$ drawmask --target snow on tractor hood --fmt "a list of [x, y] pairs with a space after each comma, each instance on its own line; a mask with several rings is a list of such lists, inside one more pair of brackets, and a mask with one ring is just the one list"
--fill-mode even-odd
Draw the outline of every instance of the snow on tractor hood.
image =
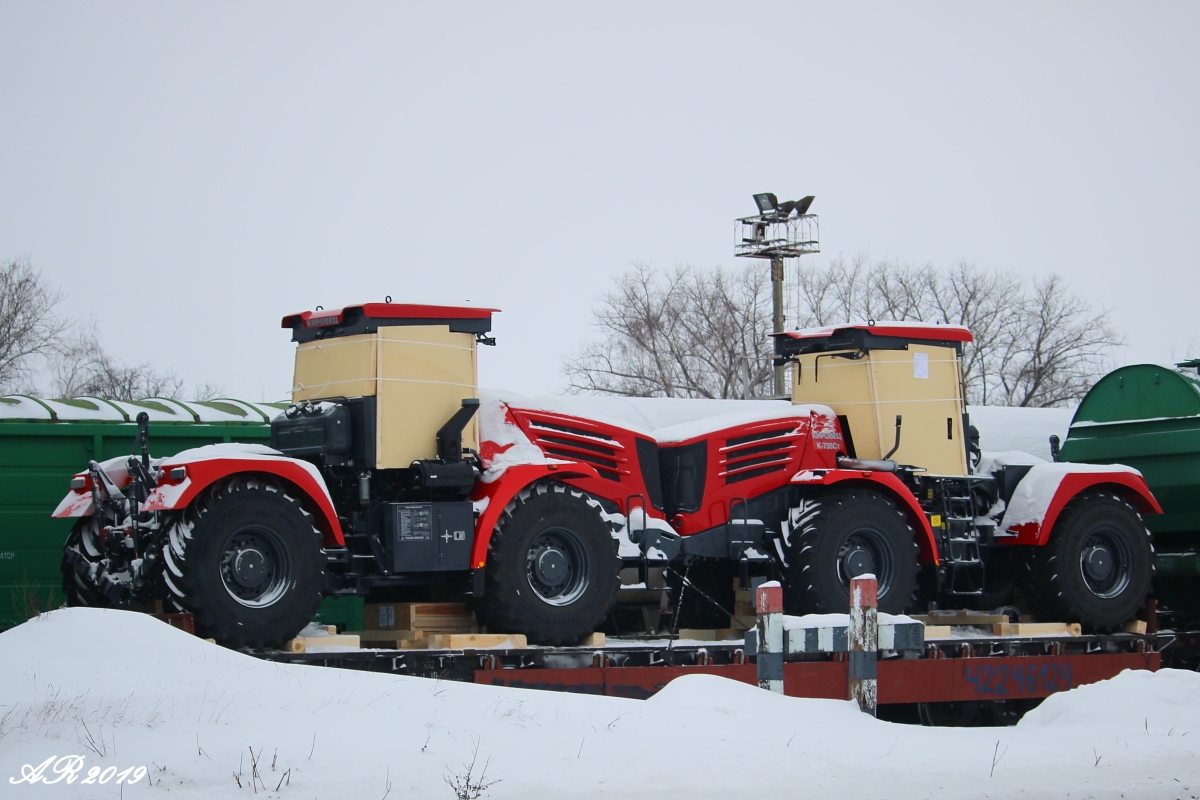
[[1099, 465], [1075, 463], [1051, 462], [1023, 452], [1012, 451], [993, 453], [984, 451], [977, 473], [983, 475], [990, 474], [1007, 466], [1029, 466], [1030, 470], [1021, 480], [1007, 504], [1003, 518], [1004, 527], [1009, 528], [1034, 523], [1039, 524], [1044, 520], [1064, 478], [1072, 474], [1123, 473], [1143, 477], [1138, 470], [1124, 465], [1112, 464]]
[[[823, 405], [795, 405], [786, 400], [745, 400], [670, 398], [637, 398], [602, 396], [564, 395], [525, 396], [515, 392], [481, 389], [479, 393], [483, 406], [501, 403], [516, 408], [562, 414], [620, 427], [655, 440], [661, 444], [672, 444], [738, 425], [787, 417], [806, 417], [813, 413], [834, 417], [832, 409]], [[488, 438], [492, 429], [481, 411], [481, 437]]]

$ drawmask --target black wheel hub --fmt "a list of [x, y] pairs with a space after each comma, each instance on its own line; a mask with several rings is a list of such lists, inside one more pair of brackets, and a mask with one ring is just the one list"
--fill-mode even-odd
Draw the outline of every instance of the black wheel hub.
[[222, 552], [220, 563], [222, 581], [230, 596], [239, 604], [249, 607], [265, 607], [274, 604], [285, 594], [291, 581], [292, 566], [289, 552], [278, 533], [269, 527], [250, 526], [237, 531], [228, 539]]
[[861, 545], [855, 544], [847, 549], [840, 557], [843, 574], [851, 578], [864, 574], [873, 573], [875, 568], [873, 554]]
[[1104, 582], [1110, 578], [1114, 570], [1114, 565], [1112, 556], [1108, 549], [1102, 546], [1094, 546], [1084, 552], [1082, 561], [1084, 570], [1087, 576], [1094, 581]]
[[541, 532], [531, 541], [526, 560], [526, 572], [529, 585], [542, 600], [552, 605], [568, 605], [578, 600], [588, 587], [588, 554], [578, 535], [568, 528], [552, 527]]
[[569, 567], [567, 556], [560, 550], [554, 547], [547, 547], [538, 555], [534, 568], [538, 580], [549, 586], [556, 586], [562, 583], [569, 573]]
[[895, 559], [890, 545], [883, 533], [872, 528], [864, 528], [853, 533], [845, 539], [838, 551], [838, 569], [840, 582], [848, 589], [851, 579], [864, 574], [875, 574], [878, 584], [878, 593], [882, 597], [892, 586]]
[[238, 584], [247, 588], [257, 588], [267, 576], [267, 561], [263, 553], [256, 549], [250, 548], [238, 552], [235, 556], [233, 562], [233, 577]]
[[1116, 597], [1125, 591], [1130, 584], [1132, 567], [1132, 550], [1120, 532], [1110, 528], [1098, 528], [1087, 537], [1080, 552], [1080, 570], [1087, 588], [1097, 596], [1106, 599]]

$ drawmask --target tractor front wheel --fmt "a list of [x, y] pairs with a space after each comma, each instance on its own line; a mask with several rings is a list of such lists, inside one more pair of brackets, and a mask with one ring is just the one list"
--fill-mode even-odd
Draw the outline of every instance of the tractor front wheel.
[[166, 587], [175, 604], [193, 613], [197, 635], [211, 637], [227, 647], [274, 647], [291, 638], [313, 619], [322, 598], [324, 557], [321, 535], [313, 526], [312, 515], [275, 483], [252, 477], [234, 477], [221, 482], [200, 499], [170, 528], [164, 554]]
[[1020, 589], [1037, 617], [1047, 621], [1079, 622], [1089, 629], [1108, 631], [1135, 618], [1151, 589], [1154, 557], [1151, 536], [1138, 512], [1123, 499], [1113, 494], [1089, 491], [1073, 500], [1058, 519], [1046, 545], [1026, 549], [1023, 569], [1018, 572]]
[[491, 539], [485, 573], [485, 596], [477, 607], [477, 614], [492, 632], [525, 634], [530, 642], [548, 645], [573, 645], [597, 629], [612, 609], [620, 583], [620, 563], [616, 544], [598, 501], [563, 484], [543, 483], [521, 492], [506, 508]]

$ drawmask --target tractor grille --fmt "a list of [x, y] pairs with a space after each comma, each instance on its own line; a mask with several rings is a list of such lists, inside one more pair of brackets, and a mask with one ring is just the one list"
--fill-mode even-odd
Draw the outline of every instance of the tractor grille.
[[623, 475], [629, 474], [627, 460], [621, 451], [624, 449], [620, 443], [600, 433], [557, 423], [552, 423], [542, 420], [530, 419], [530, 431], [536, 437], [533, 442], [548, 456], [587, 463], [595, 467], [601, 477], [614, 481], [621, 481]]
[[720, 472], [726, 484], [732, 484], [775, 472], [788, 470], [797, 448], [796, 441], [800, 438], [794, 425], [783, 428], [775, 428], [728, 439], [721, 449]]

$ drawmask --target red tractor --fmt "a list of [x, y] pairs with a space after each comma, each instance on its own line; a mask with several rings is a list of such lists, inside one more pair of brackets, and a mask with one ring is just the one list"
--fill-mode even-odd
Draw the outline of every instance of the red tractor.
[[193, 613], [197, 632], [232, 646], [270, 647], [292, 636], [311, 620], [322, 596], [411, 597], [430, 588], [470, 597], [483, 624], [544, 644], [569, 646], [600, 626], [613, 608], [623, 566], [665, 565], [699, 597], [719, 603], [736, 575], [781, 577], [792, 613], [844, 610], [850, 578], [870, 571], [879, 578], [880, 608], [894, 613], [931, 601], [985, 604], [1009, 599], [1013, 581], [1036, 614], [1109, 629], [1133, 618], [1150, 589], [1152, 547], [1140, 515], [1160, 510], [1137, 472], [1124, 468], [1046, 463], [1017, 453], [982, 459], [963, 410], [959, 361], [968, 331], [951, 326], [855, 325], [778, 336], [777, 358], [794, 362], [793, 402], [578, 398], [531, 401], [504, 395], [480, 401], [475, 378], [477, 343], [490, 344], [491, 310], [386, 303], [291, 314], [282, 321], [298, 344], [292, 406], [272, 423], [272, 447], [215, 444], [162, 459], [150, 458], [144, 419], [133, 457], [97, 464], [78, 475], [54, 516], [80, 518], [64, 548], [64, 585], [70, 604], [136, 607], [155, 600]]

